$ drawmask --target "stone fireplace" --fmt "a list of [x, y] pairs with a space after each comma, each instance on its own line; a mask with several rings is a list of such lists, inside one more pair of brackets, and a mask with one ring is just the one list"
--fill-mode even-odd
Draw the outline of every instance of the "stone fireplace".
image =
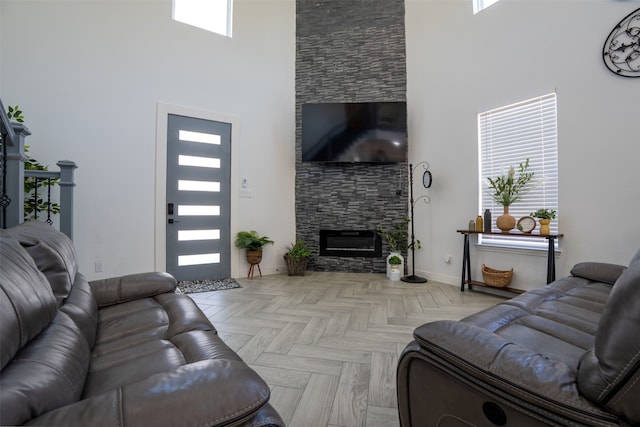
[[406, 101], [406, 68], [404, 15], [404, 0], [378, 0], [356, 1], [332, 0], [296, 0], [296, 230], [297, 238], [302, 239], [314, 250], [308, 268], [317, 271], [372, 272], [384, 273], [387, 265], [383, 256], [389, 250], [383, 242], [379, 256], [378, 252], [338, 251], [321, 249], [320, 230], [375, 230], [379, 224], [388, 227], [408, 216], [407, 173], [408, 161], [393, 163], [302, 163], [301, 158], [301, 106], [305, 103], [344, 102]]

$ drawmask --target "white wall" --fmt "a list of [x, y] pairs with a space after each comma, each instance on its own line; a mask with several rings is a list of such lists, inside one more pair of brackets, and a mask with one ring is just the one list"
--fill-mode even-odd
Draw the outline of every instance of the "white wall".
[[[614, 25], [640, 5], [633, 1], [572, 1], [504, 0], [474, 16], [471, 0], [442, 1], [406, 0], [406, 18], [410, 154], [411, 161], [429, 160], [434, 178], [430, 205], [416, 207], [416, 236], [422, 239], [424, 248], [416, 254], [416, 268], [431, 278], [450, 283], [459, 283], [463, 237], [454, 231], [463, 228], [478, 214], [477, 114], [485, 110], [554, 91], [558, 93], [560, 201], [558, 223], [565, 236], [561, 241], [562, 254], [557, 260], [558, 276], [566, 275], [576, 262], [591, 260], [627, 264], [640, 244], [640, 188], [637, 183], [637, 165], [640, 158], [640, 136], [637, 125], [640, 109], [640, 80], [616, 76], [607, 70], [602, 60], [602, 45]], [[480, 266], [483, 262], [497, 268], [515, 268], [513, 286], [527, 289], [544, 284], [546, 260], [543, 255], [517, 254], [480, 250], [472, 246], [472, 277], [481, 279]], [[444, 256], [453, 255], [452, 264], [444, 263]]]
[[[21, 104], [33, 135], [29, 139], [32, 156], [50, 165], [63, 158], [77, 161], [76, 242], [82, 271], [91, 278], [154, 269], [155, 173], [156, 105], [161, 102], [232, 115], [240, 121], [239, 164], [232, 178], [247, 177], [256, 197], [236, 200], [238, 228], [257, 230], [276, 240], [276, 247], [267, 247], [262, 272], [273, 272], [281, 266], [283, 247], [294, 239], [294, 129], [295, 1], [291, 0], [235, 0], [234, 37], [229, 39], [171, 21], [171, 1], [0, 1], [0, 94], [5, 104]], [[602, 44], [614, 25], [639, 5], [637, 1], [577, 1], [503, 0], [474, 17], [470, 0], [406, 0], [409, 127], [412, 163], [428, 159], [434, 176], [430, 205], [416, 205], [416, 235], [425, 245], [416, 255], [417, 272], [435, 280], [457, 284], [461, 267], [462, 237], [455, 232], [478, 213], [476, 114], [481, 111], [556, 90], [558, 94], [560, 177], [559, 227], [566, 237], [562, 241], [557, 274], [566, 275], [573, 264], [587, 259], [626, 264], [640, 242], [640, 191], [635, 170], [640, 153], [640, 137], [637, 130], [639, 80], [613, 76], [601, 60]], [[474, 277], [478, 277], [481, 262], [497, 268], [516, 267], [514, 286], [528, 288], [544, 283], [545, 257], [473, 250]], [[93, 273], [94, 261], [103, 262], [105, 273]], [[242, 259], [233, 276], [246, 275]], [[443, 262], [450, 253], [452, 264]]]
[[[77, 170], [75, 242], [82, 271], [89, 279], [156, 269], [155, 222], [157, 214], [155, 181], [156, 109], [159, 102], [234, 116], [240, 122], [239, 143], [234, 149], [238, 166], [231, 173], [235, 184], [245, 176], [255, 197], [240, 199], [237, 192], [232, 195], [237, 211], [232, 213], [237, 229], [255, 229], [277, 241], [275, 247], [267, 247], [262, 265], [263, 273], [274, 272], [283, 265], [284, 246], [294, 239], [294, 130], [295, 2], [291, 0], [234, 0], [234, 37], [230, 39], [172, 21], [170, 0], [142, 1], [0, 1], [1, 43], [0, 93], [5, 104], [20, 104], [33, 135], [28, 139], [31, 155], [46, 164], [54, 165], [58, 159], [72, 159], [80, 166]], [[233, 276], [246, 275], [244, 255], [235, 248], [231, 251], [238, 260]], [[103, 263], [104, 273], [93, 273], [95, 261]]]

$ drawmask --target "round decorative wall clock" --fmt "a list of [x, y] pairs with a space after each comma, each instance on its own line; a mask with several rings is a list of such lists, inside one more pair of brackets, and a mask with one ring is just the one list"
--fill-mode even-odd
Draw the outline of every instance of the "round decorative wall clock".
[[426, 169], [423, 175], [423, 186], [426, 188], [430, 188], [432, 183], [432, 175], [430, 171]]
[[640, 8], [631, 13], [620, 21], [613, 29], [605, 42], [603, 50], [603, 58], [606, 65], [609, 70], [618, 75], [625, 77], [640, 77]]

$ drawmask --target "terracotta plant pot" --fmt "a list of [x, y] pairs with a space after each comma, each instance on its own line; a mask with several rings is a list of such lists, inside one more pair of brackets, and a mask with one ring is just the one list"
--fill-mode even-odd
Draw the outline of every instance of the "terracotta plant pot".
[[496, 226], [504, 233], [508, 233], [514, 228], [516, 224], [516, 218], [509, 214], [509, 206], [504, 206], [503, 214], [498, 217], [496, 221]]
[[248, 263], [252, 265], [258, 264], [261, 262], [262, 258], [262, 250], [256, 251], [251, 250], [247, 249], [246, 252], [246, 258]]

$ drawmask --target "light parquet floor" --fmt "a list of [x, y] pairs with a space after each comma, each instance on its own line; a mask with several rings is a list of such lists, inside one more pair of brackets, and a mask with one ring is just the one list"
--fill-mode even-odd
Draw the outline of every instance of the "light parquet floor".
[[456, 320], [502, 301], [500, 297], [472, 292], [462, 292], [454, 286], [432, 282], [421, 284], [388, 281], [384, 274], [308, 272], [302, 277], [292, 277], [282, 274], [239, 280], [244, 288], [196, 294], [189, 294], [206, 314], [227, 344], [264, 378], [271, 388], [271, 403], [289, 427], [357, 427], [398, 426], [395, 374], [399, 354], [412, 339], [412, 331], [421, 324], [440, 319]]

